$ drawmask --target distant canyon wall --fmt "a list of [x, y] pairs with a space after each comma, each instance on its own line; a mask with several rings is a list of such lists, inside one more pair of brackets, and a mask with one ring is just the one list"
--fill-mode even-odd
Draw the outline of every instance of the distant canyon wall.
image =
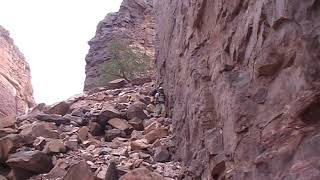
[[155, 2], [156, 32], [156, 57], [159, 80], [163, 81], [168, 100], [168, 104], [174, 125], [176, 148], [176, 158], [184, 161], [188, 166], [189, 176], [196, 179], [209, 180], [216, 179], [249, 180], [311, 180], [320, 178], [319, 164], [320, 160], [320, 50], [320, 0], [294, 0], [290, 1], [278, 0], [169, 0]]
[[85, 68], [86, 76], [84, 90], [89, 90], [96, 87], [99, 87], [99, 82], [101, 79], [101, 72], [102, 64], [111, 58], [111, 54], [110, 49], [113, 42], [119, 42], [124, 43], [137, 50], [144, 53], [152, 60], [154, 59], [154, 42], [155, 34], [154, 27], [153, 4], [153, 0], [124, 0], [118, 12], [109, 14], [98, 24], [95, 37], [89, 41], [90, 49], [86, 57], [86, 70]]
[[14, 44], [13, 40], [9, 37], [9, 32], [0, 26], [0, 117], [15, 115], [25, 113], [30, 107], [34, 106], [35, 102], [33, 98], [33, 91], [31, 83], [30, 68], [23, 55], [19, 50]]

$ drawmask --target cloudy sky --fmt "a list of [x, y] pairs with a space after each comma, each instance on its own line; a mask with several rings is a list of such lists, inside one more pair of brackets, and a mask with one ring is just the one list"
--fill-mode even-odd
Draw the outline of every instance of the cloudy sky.
[[63, 100], [71, 96], [82, 92], [85, 75], [84, 67], [85, 65], [85, 56], [88, 51], [87, 41], [91, 39], [94, 35], [98, 22], [104, 18], [107, 13], [118, 11], [122, 0], [0, 0], [0, 24], [9, 31], [16, 44], [25, 56], [31, 67], [32, 81], [34, 89], [34, 93], [37, 103], [44, 102], [48, 104]]

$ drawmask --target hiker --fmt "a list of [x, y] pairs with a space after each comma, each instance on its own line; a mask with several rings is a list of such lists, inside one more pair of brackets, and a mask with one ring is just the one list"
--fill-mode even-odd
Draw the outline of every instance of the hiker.
[[166, 117], [164, 116], [166, 116], [165, 103], [165, 96], [163, 87], [160, 86], [158, 89], [156, 94], [155, 95], [156, 109], [156, 113], [155, 111], [156, 116]]

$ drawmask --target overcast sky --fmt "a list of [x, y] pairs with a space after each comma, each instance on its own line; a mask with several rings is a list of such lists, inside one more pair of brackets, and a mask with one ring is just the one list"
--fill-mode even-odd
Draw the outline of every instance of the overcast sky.
[[84, 66], [85, 68], [85, 55], [87, 54], [89, 47], [87, 43], [94, 35], [98, 22], [104, 18], [108, 12], [117, 12], [122, 0], [0, 0], [0, 24], [9, 31], [16, 44], [25, 56], [31, 67], [32, 80], [35, 96], [37, 103], [44, 102], [48, 104], [63, 100], [71, 96], [82, 92], [85, 75]]

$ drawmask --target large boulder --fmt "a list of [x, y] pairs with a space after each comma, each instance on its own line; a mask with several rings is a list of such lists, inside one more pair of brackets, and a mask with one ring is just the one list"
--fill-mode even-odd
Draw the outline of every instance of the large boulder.
[[52, 114], [56, 114], [64, 116], [69, 111], [70, 105], [70, 104], [64, 101], [60, 102], [59, 102], [55, 104], [50, 107], [49, 108], [46, 112], [45, 110], [45, 113]]
[[8, 135], [2, 138], [0, 138], [0, 163], [4, 163], [8, 158], [10, 153], [14, 151], [16, 149], [23, 146], [25, 143], [23, 137], [19, 135], [15, 134], [10, 134], [12, 135]]
[[32, 124], [30, 124], [25, 126], [20, 133], [20, 135], [30, 139], [30, 141], [32, 141], [37, 137], [41, 136], [47, 138], [59, 139], [59, 134], [57, 130], [57, 126], [56, 125], [52, 123], [40, 122], [36, 122]]
[[143, 110], [146, 108], [144, 103], [140, 102], [137, 102], [129, 106], [127, 111], [126, 114], [127, 118], [130, 119], [137, 118], [142, 119], [142, 120], [147, 118], [147, 116], [144, 112]]
[[67, 173], [63, 178], [63, 180], [95, 180], [94, 174], [91, 170], [87, 163], [84, 161], [80, 161], [79, 163], [74, 165], [69, 169]]
[[99, 114], [99, 117], [100, 121], [108, 120], [112, 118], [121, 118], [122, 116], [123, 115], [110, 104], [104, 104], [102, 109]]
[[37, 115], [36, 116], [35, 118], [41, 121], [50, 122], [56, 123], [58, 126], [62, 124], [70, 124], [70, 119], [67, 118], [57, 114], [46, 114], [42, 113]]
[[118, 118], [113, 118], [109, 120], [108, 119], [108, 124], [109, 124], [114, 127], [120, 130], [124, 131], [130, 128], [130, 126], [126, 120]]
[[14, 126], [16, 122], [16, 118], [13, 116], [7, 116], [9, 117], [0, 118], [0, 129]]
[[145, 168], [138, 168], [129, 172], [120, 178], [119, 180], [163, 180], [164, 178], [164, 177], [157, 173], [151, 171]]
[[15, 170], [15, 169], [21, 172], [25, 171], [30, 173], [33, 174], [47, 173], [48, 172], [52, 169], [53, 165], [51, 159], [51, 157], [44, 153], [40, 151], [22, 151], [14, 154], [10, 155], [8, 161], [7, 159], [6, 164], [10, 166], [11, 168]]
[[63, 142], [62, 140], [58, 139], [49, 139], [45, 146], [44, 147], [43, 152], [48, 153], [46, 154], [55, 153], [62, 153], [66, 152], [66, 147]]

